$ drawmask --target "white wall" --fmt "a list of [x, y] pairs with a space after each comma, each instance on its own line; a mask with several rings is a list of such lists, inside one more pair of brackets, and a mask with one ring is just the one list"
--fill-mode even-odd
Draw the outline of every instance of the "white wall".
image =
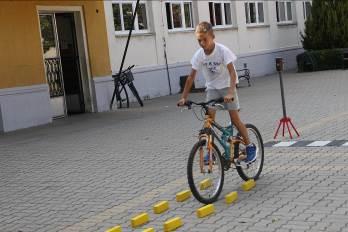
[[[242, 68], [245, 62], [251, 71], [252, 77], [261, 76], [275, 72], [274, 58], [281, 55], [286, 63], [285, 69], [296, 69], [296, 56], [302, 49], [299, 33], [303, 28], [304, 23], [302, 1], [293, 1], [293, 22], [289, 24], [280, 24], [276, 22], [276, 6], [274, 1], [264, 1], [265, 17], [265, 25], [259, 26], [246, 25], [244, 1], [231, 1], [233, 13], [232, 17], [234, 25], [229, 28], [215, 30], [216, 41], [224, 44], [237, 54], [238, 60], [236, 64], [237, 68]], [[135, 84], [142, 97], [150, 98], [169, 94], [168, 81], [168, 76], [165, 65], [163, 39], [165, 40], [169, 68], [169, 72], [172, 88], [172, 93], [177, 93], [180, 89], [178, 79], [190, 71], [190, 60], [193, 54], [199, 47], [194, 35], [194, 30], [172, 32], [167, 30], [165, 6], [164, 1], [148, 1], [149, 24], [151, 28], [151, 33], [144, 35], [133, 35], [131, 41], [124, 68], [132, 64], [136, 64], [135, 73]], [[112, 68], [115, 72], [120, 66], [125, 44], [126, 38], [115, 35], [114, 30], [111, 1], [105, 1], [105, 9]], [[209, 21], [209, 14], [208, 1], [193, 1], [194, 15], [195, 24], [201, 21]], [[202, 76], [200, 75], [195, 85], [203, 87]], [[113, 85], [110, 78], [109, 84]]]

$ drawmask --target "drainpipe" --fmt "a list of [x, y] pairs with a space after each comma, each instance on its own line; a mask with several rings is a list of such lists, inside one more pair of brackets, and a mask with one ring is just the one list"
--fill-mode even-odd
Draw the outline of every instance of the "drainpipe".
[[[164, 20], [163, 15], [164, 15], [163, 11], [163, 7], [161, 4], [162, 12], [161, 10], [162, 25], [162, 29], [163, 37], [162, 37], [164, 53], [165, 62], [167, 74], [168, 83], [169, 87], [169, 94], [172, 95], [172, 93], [170, 77], [168, 62], [166, 48], [166, 40], [164, 34], [165, 27], [164, 26]], [[163, 0], [161, 0], [161, 3], [163, 3]]]
[[169, 87], [169, 92], [171, 96], [172, 94], [171, 85], [170, 76], [168, 62], [167, 57], [166, 46], [166, 42], [165, 37], [163, 37], [163, 41], [164, 53], [165, 62], [167, 74], [168, 83]]

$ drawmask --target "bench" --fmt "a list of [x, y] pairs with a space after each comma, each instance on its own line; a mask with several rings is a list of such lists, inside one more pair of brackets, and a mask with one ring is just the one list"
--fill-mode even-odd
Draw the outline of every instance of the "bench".
[[[250, 70], [247, 68], [242, 68], [244, 69], [236, 70], [238, 76], [238, 80], [244, 79], [248, 81], [248, 85], [249, 87], [251, 86], [250, 81]], [[238, 85], [237, 86], [238, 88]]]

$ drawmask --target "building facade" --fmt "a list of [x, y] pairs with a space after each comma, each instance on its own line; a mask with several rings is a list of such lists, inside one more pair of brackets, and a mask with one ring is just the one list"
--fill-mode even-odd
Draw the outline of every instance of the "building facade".
[[9, 131], [49, 123], [52, 119], [76, 113], [91, 112], [97, 111], [97, 103], [95, 99], [94, 78], [110, 76], [111, 72], [103, 2], [97, 1], [44, 1], [4, 1], [0, 2], [0, 90], [0, 131]]
[[[179, 80], [181, 76], [187, 75], [190, 70], [190, 58], [199, 47], [194, 35], [194, 27], [201, 21], [210, 21], [214, 26], [217, 41], [224, 44], [237, 54], [238, 59], [236, 65], [237, 69], [243, 68], [245, 64], [250, 70], [253, 77], [275, 73], [275, 57], [280, 56], [285, 59], [285, 69], [294, 69], [296, 65], [296, 55], [303, 51], [299, 33], [304, 30], [304, 22], [310, 11], [310, 1], [230, 1], [226, 0], [216, 1], [194, 1], [184, 0], [164, 1], [141, 1], [125, 63], [125, 67], [135, 64], [135, 84], [142, 97], [151, 98], [180, 92]], [[135, 1], [114, 0], [104, 2], [112, 72], [117, 72], [120, 66], [130, 26], [130, 16], [135, 7]], [[104, 96], [105, 102], [100, 109], [107, 110], [110, 97], [104, 95], [113, 89], [111, 78], [104, 78], [101, 83], [96, 83], [97, 93]], [[195, 83], [199, 87], [204, 87], [204, 80], [200, 74]]]
[[[108, 1], [78, 1], [74, 0], [56, 1], [43, 0], [17, 1], [0, 1], [0, 131], [5, 132], [49, 123], [54, 119], [78, 113], [108, 111], [114, 86], [110, 75], [119, 69], [136, 0]], [[252, 76], [260, 76], [275, 72], [274, 57], [279, 56], [284, 57], [287, 69], [295, 68], [295, 57], [302, 49], [299, 33], [303, 31], [305, 18], [310, 15], [310, 1], [178, 1], [160, 1], [141, 1], [135, 22], [134, 31], [126, 58], [125, 67], [134, 64], [135, 84], [142, 98], [146, 99], [180, 92], [179, 79], [190, 71], [190, 59], [198, 47], [194, 34], [194, 27], [201, 21], [211, 21], [214, 25], [217, 41], [226, 45], [238, 55], [236, 67], [241, 69], [245, 64], [251, 70]], [[205, 86], [200, 74], [195, 84], [199, 87]]]

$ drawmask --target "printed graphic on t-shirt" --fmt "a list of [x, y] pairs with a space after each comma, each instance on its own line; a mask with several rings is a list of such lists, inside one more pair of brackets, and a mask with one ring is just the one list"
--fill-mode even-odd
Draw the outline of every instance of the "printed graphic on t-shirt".
[[204, 61], [203, 64], [203, 66], [207, 68], [211, 73], [212, 74], [217, 74], [221, 73], [221, 68], [222, 62], [210, 61]]

